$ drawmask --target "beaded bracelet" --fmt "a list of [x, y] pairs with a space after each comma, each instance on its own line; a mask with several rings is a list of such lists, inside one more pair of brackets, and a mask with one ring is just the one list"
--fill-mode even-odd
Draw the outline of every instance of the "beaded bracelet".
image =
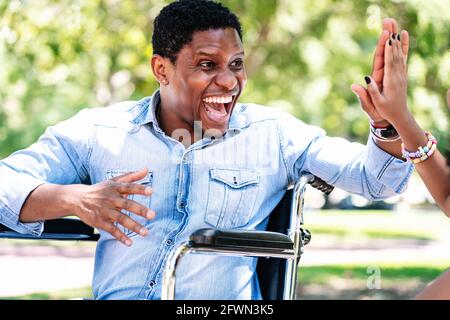
[[437, 145], [437, 141], [432, 135], [430, 132], [425, 132], [425, 133], [427, 137], [428, 141], [426, 146], [420, 146], [417, 151], [413, 152], [406, 150], [403, 143], [402, 144], [402, 155], [405, 159], [410, 161], [415, 164], [422, 162], [428, 159], [433, 154], [436, 149]]

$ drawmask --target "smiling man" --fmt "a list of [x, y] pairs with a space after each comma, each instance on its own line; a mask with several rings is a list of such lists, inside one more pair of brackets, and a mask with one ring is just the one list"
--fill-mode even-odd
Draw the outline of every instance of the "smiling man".
[[[398, 137], [392, 134], [382, 137], [384, 119], [370, 109], [370, 104], [360, 87], [354, 89], [361, 94], [364, 109], [376, 125], [366, 146], [327, 136], [322, 129], [304, 123], [290, 115], [257, 105], [237, 102], [246, 84], [241, 26], [237, 17], [226, 8], [214, 2], [199, 0], [182, 0], [170, 4], [161, 11], [154, 24], [152, 70], [161, 87], [153, 95], [136, 102], [125, 102], [105, 108], [85, 109], [74, 117], [49, 128], [37, 143], [0, 161], [0, 222], [19, 232], [40, 235], [44, 221], [72, 214], [100, 231], [101, 236], [97, 245], [93, 285], [94, 297], [98, 299], [159, 299], [161, 294], [161, 277], [168, 255], [175, 246], [187, 240], [190, 234], [199, 228], [210, 227], [233, 229], [265, 230], [268, 216], [282, 197], [286, 189], [296, 182], [302, 172], [309, 172], [335, 186], [371, 199], [387, 198], [404, 190], [412, 170], [411, 165], [397, 158], [400, 153]], [[184, 258], [177, 272], [177, 299], [260, 299], [258, 279], [255, 274], [256, 260], [252, 258], [190, 255]], [[384, 32], [379, 42], [376, 58], [382, 52], [390, 32]], [[383, 60], [375, 58], [374, 71], [382, 70]], [[396, 23], [390, 20], [384, 27], [396, 33]], [[373, 81], [383, 81], [380, 73]]]

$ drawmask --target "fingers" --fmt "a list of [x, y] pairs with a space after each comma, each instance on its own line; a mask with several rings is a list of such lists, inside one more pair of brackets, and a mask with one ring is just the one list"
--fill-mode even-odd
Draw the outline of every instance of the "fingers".
[[377, 86], [371, 77], [367, 76], [366, 75], [365, 79], [367, 86], [367, 91], [374, 106], [376, 108], [384, 104], [384, 99], [379, 90]]
[[387, 30], [390, 34], [393, 33], [397, 34], [398, 32], [398, 26], [396, 20], [392, 18], [384, 18], [382, 24], [383, 22], [383, 30]]
[[392, 36], [386, 41], [385, 51], [384, 56], [385, 54], [385, 75], [389, 75], [392, 71], [394, 58], [393, 57], [394, 53], [394, 49], [393, 45], [395, 41]]
[[122, 198], [116, 197], [118, 198], [113, 198], [112, 201], [114, 205], [117, 209], [121, 210], [123, 209], [134, 213], [145, 218], [150, 220], [154, 218], [156, 214], [154, 211], [144, 206], [133, 200]]
[[99, 229], [102, 229], [110, 234], [119, 241], [129, 247], [132, 245], [132, 241], [112, 223], [108, 223], [106, 222], [98, 226]]
[[148, 173], [148, 169], [146, 168], [144, 168], [139, 171], [128, 173], [115, 177], [112, 179], [111, 180], [118, 182], [134, 182], [142, 179], [146, 177]]
[[148, 229], [146, 228], [142, 225], [138, 223], [129, 216], [117, 210], [110, 210], [109, 213], [111, 221], [116, 222], [121, 225], [125, 228], [142, 236], [147, 236], [148, 234]]
[[367, 91], [363, 86], [355, 84], [351, 85], [351, 90], [356, 94], [360, 101], [362, 109], [370, 116], [375, 110], [375, 108]]
[[398, 34], [392, 34], [390, 39], [393, 41], [391, 41], [392, 45], [392, 58], [394, 62], [395, 63], [403, 60], [403, 55], [401, 49], [402, 51], [400, 40], [399, 41], [400, 37]]
[[391, 33], [387, 30], [383, 30], [383, 31], [380, 36], [375, 52], [373, 63], [372, 74], [372, 76], [375, 82], [381, 87], [383, 78], [384, 70], [383, 71], [384, 67], [385, 61], [384, 63], [385, 47], [386, 43], [389, 38], [390, 34]]
[[409, 33], [405, 30], [403, 30], [400, 35], [400, 38], [402, 50], [405, 66], [406, 66], [408, 56], [409, 48]]
[[128, 195], [131, 194], [138, 194], [142, 195], [149, 196], [153, 194], [153, 189], [144, 185], [139, 184], [135, 183], [121, 183], [116, 186], [116, 190], [122, 194]]

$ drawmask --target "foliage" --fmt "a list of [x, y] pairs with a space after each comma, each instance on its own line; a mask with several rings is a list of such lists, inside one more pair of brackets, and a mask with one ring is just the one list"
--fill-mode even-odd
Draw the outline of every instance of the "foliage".
[[[450, 84], [449, 15], [444, 14], [450, 5], [450, 0], [407, 1], [369, 0], [354, 1], [348, 0], [264, 0], [224, 0], [223, 2], [240, 16], [244, 27], [248, 69], [250, 80], [242, 100], [278, 107], [288, 111], [307, 122], [324, 127], [330, 135], [337, 135], [364, 142], [368, 136], [367, 120], [350, 88], [351, 83], [362, 83], [363, 76], [370, 73], [373, 53], [380, 30], [382, 18], [390, 16], [397, 18], [402, 27], [411, 33], [411, 52], [409, 60], [409, 105], [423, 127], [432, 131], [440, 140], [442, 150], [448, 150], [448, 114], [445, 102], [445, 93]], [[168, 0], [96, 0], [62, 1], [0, 0], [0, 158], [29, 145], [50, 125], [71, 116], [82, 108], [107, 105], [116, 101], [140, 98], [151, 94], [157, 87], [150, 70], [152, 20]]]

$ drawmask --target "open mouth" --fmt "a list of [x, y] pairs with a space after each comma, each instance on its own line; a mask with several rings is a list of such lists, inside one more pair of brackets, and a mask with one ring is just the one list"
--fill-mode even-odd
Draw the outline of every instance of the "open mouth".
[[228, 117], [232, 107], [234, 95], [229, 96], [212, 96], [204, 98], [203, 101], [206, 113], [209, 119], [215, 122], [222, 122], [229, 118]]

